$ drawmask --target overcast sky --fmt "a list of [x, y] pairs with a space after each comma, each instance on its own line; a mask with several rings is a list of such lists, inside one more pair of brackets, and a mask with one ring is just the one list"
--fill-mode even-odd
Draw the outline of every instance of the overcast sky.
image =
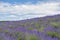
[[3, 20], [7, 21], [8, 19], [8, 21], [19, 20], [30, 19], [31, 18], [42, 17], [50, 15], [53, 15], [60, 14], [60, 0], [0, 0], [0, 21], [5, 21]]

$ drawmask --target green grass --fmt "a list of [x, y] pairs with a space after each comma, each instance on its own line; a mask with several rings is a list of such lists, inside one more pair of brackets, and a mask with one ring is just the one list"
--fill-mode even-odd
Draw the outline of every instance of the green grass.
[[39, 32], [43, 32], [44, 31], [44, 27], [39, 27], [41, 28], [37, 29]]
[[60, 34], [56, 32], [53, 32], [49, 31], [47, 32], [48, 36], [51, 36], [52, 38], [55, 37], [60, 39]]
[[49, 24], [53, 26], [51, 27], [57, 27], [55, 28], [60, 27], [60, 22], [52, 22]]
[[37, 40], [37, 37], [34, 35], [29, 35], [28, 38], [27, 36], [25, 40]]

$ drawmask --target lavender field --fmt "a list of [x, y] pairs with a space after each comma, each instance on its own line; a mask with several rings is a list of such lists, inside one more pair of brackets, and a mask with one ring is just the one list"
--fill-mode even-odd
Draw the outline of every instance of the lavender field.
[[29, 19], [25, 20], [17, 21], [0, 21], [0, 40], [60, 40], [60, 15], [57, 15], [53, 16], [49, 16], [38, 18]]

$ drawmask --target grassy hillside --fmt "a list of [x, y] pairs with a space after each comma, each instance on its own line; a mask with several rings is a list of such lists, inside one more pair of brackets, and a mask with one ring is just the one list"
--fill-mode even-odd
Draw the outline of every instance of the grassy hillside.
[[56, 15], [52, 16], [48, 16], [39, 18], [28, 19], [26, 20], [16, 21], [0, 21], [0, 40], [60, 40], [60, 15]]

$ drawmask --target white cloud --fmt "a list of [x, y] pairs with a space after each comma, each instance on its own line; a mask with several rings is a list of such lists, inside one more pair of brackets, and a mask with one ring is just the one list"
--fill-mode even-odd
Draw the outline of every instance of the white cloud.
[[[41, 17], [42, 15], [46, 16], [44, 15], [51, 15], [60, 14], [60, 5], [59, 7], [60, 3], [58, 2], [51, 2], [43, 3], [45, 2], [41, 3], [31, 4], [13, 4], [0, 2], [0, 13], [3, 14], [11, 14], [22, 15], [26, 14], [27, 15], [33, 15], [31, 14], [35, 15], [39, 15]], [[12, 15], [9, 17], [18, 17], [13, 15]], [[58, 10], [59, 10], [59, 11], [58, 12]]]
[[11, 15], [7, 17], [15, 18], [18, 16], [15, 15]]
[[22, 4], [18, 5], [18, 4], [13, 5], [8, 3], [0, 3], [0, 13], [12, 13], [16, 14], [14, 13], [23, 14], [21, 13], [26, 14], [30, 13], [39, 14], [52, 14], [50, 13], [54, 14], [52, 13], [58, 13], [56, 10], [60, 9], [58, 8], [60, 3], [53, 2], [55, 3], [43, 3], [31, 4]]

